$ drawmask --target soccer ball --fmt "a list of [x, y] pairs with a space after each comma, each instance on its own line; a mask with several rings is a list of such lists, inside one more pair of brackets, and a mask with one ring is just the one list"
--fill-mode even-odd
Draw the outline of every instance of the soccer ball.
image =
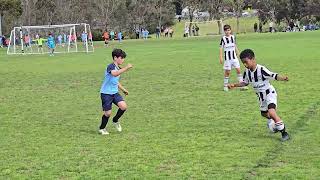
[[267, 126], [269, 130], [273, 133], [276, 133], [277, 131], [277, 129], [276, 129], [274, 120], [270, 119], [268, 119]]

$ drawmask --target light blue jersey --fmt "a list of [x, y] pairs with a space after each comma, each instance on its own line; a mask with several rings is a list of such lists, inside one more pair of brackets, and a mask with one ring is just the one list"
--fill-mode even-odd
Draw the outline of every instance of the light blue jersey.
[[82, 33], [81, 37], [82, 39], [82, 41], [86, 41], [87, 39], [87, 33]]
[[118, 85], [120, 77], [120, 75], [116, 77], [114, 77], [111, 73], [112, 70], [114, 70], [118, 71], [120, 69], [113, 63], [111, 64], [109, 64], [107, 68], [106, 68], [104, 80], [101, 87], [100, 93], [107, 94], [114, 94], [118, 93]]
[[47, 45], [48, 43], [49, 48], [54, 48], [55, 46], [55, 41], [53, 36], [49, 36], [47, 40]]

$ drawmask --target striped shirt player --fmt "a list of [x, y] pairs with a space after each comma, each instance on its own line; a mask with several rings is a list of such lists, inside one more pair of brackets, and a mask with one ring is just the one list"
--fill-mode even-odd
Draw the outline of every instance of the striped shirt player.
[[223, 59], [224, 61], [223, 69], [225, 70], [224, 77], [224, 91], [228, 91], [228, 87], [230, 72], [232, 68], [235, 68], [237, 72], [238, 81], [241, 82], [242, 78], [239, 61], [237, 57], [238, 49], [237, 50], [236, 40], [235, 36], [231, 34], [231, 29], [230, 25], [225, 25], [224, 28], [225, 35], [221, 38], [220, 45], [220, 64], [222, 64]]
[[254, 52], [249, 49], [247, 49], [241, 52], [240, 57], [246, 69], [243, 74], [243, 82], [227, 85], [230, 87], [228, 88], [248, 86], [250, 83], [255, 91], [259, 100], [260, 106], [261, 115], [268, 119], [267, 127], [273, 132], [281, 132], [282, 136], [282, 140], [288, 140], [289, 136], [285, 129], [285, 125], [277, 114], [276, 112], [277, 104], [277, 93], [274, 87], [270, 84], [270, 80], [284, 81], [288, 81], [288, 77], [284, 76], [280, 76], [280, 75], [269, 70], [265, 67], [256, 63]]
[[246, 69], [243, 75], [243, 82], [247, 84], [251, 84], [257, 95], [260, 103], [260, 110], [265, 113], [268, 109], [268, 105], [273, 104], [277, 107], [277, 94], [275, 88], [271, 85], [269, 81], [272, 80], [277, 80], [278, 74], [273, 72], [272, 72], [265, 67], [261, 65], [257, 64], [256, 68], [253, 72], [249, 69]]

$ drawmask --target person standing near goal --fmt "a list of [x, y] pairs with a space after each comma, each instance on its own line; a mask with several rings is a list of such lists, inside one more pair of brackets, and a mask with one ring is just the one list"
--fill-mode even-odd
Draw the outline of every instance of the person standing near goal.
[[50, 32], [48, 39], [47, 38], [47, 43], [49, 50], [49, 54], [50, 56], [54, 56], [54, 53], [53, 55], [55, 48], [55, 40], [51, 33]]
[[39, 35], [38, 34], [36, 41], [35, 39], [37, 46], [38, 44], [38, 52], [39, 54], [41, 50], [41, 54], [43, 54], [43, 43], [47, 40], [43, 38]]
[[[236, 40], [234, 35], [232, 34], [231, 27], [230, 25], [224, 25], [224, 29], [225, 35], [221, 38], [220, 45], [220, 56], [219, 60], [221, 65], [223, 62], [223, 56], [224, 58], [224, 63], [223, 67], [224, 71], [224, 91], [228, 91], [229, 78], [232, 68], [236, 69], [238, 81], [241, 82], [243, 81], [241, 73], [239, 59], [238, 61], [237, 55], [239, 55], [239, 51], [236, 44]], [[243, 88], [244, 91], [248, 88]]]

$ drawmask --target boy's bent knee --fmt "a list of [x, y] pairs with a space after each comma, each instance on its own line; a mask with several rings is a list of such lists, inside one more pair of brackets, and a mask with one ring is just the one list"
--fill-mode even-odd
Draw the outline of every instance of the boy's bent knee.
[[111, 110], [107, 111], [104, 111], [104, 114], [106, 117], [110, 117], [111, 115]]
[[273, 103], [272, 103], [268, 105], [268, 110], [273, 109], [275, 110], [276, 109], [276, 105]]
[[122, 110], [124, 111], [127, 110], [127, 104], [123, 101], [122, 101], [118, 103], [118, 107]]

